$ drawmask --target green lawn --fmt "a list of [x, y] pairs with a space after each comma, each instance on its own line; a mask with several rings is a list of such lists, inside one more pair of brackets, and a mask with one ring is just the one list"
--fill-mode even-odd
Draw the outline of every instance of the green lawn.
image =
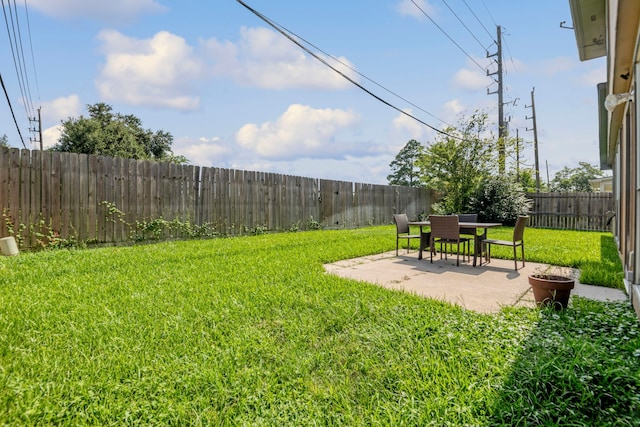
[[[616, 288], [624, 290], [622, 265], [611, 233], [564, 230], [536, 229], [538, 228], [525, 228], [524, 240], [525, 244], [525, 259], [529, 261], [576, 268], [580, 269], [580, 283]], [[513, 227], [501, 227], [489, 229], [489, 238], [511, 240], [513, 235]], [[509, 259], [513, 259], [513, 248], [493, 245], [492, 250], [492, 257]], [[520, 248], [518, 248], [518, 256], [520, 256]]]
[[[0, 425], [294, 425], [640, 425], [640, 339], [637, 319], [627, 303], [598, 303], [578, 298], [566, 312], [518, 308], [489, 315], [469, 312], [455, 306], [324, 274], [322, 263], [391, 250], [395, 247], [395, 229], [387, 226], [355, 230], [288, 233], [237, 238], [173, 242], [128, 247], [25, 253], [13, 258], [0, 257]], [[561, 232], [527, 229], [527, 260], [579, 266], [611, 263], [606, 234]]]

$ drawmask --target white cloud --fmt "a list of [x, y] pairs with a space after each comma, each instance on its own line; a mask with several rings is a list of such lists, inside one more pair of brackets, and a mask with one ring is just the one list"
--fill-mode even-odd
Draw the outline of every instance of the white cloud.
[[539, 71], [538, 72], [544, 75], [549, 77], [575, 69], [578, 64], [577, 60], [572, 59], [568, 57], [558, 57], [543, 61], [534, 68]]
[[[66, 97], [62, 97], [49, 101], [43, 102], [41, 106], [41, 125], [43, 129], [42, 133], [43, 147], [48, 148], [54, 145], [58, 142], [62, 129], [60, 122], [69, 118], [81, 115], [82, 106], [78, 95], [74, 94]], [[56, 123], [55, 126], [51, 124]]]
[[[101, 49], [105, 56], [105, 61], [96, 80], [97, 90], [106, 101], [114, 101], [140, 106], [147, 106], [185, 110], [199, 109], [200, 99], [196, 93], [195, 86], [199, 80], [209, 79], [215, 76], [230, 78], [243, 85], [271, 89], [303, 88], [324, 89], [342, 89], [349, 86], [348, 82], [334, 71], [310, 57], [304, 55], [289, 41], [275, 32], [262, 28], [249, 29], [243, 28], [241, 32], [241, 40], [236, 44], [228, 41], [220, 42], [215, 39], [204, 40], [198, 47], [191, 46], [181, 37], [165, 31], [159, 32], [149, 39], [137, 39], [113, 30], [106, 30], [99, 33], [98, 37], [102, 44]], [[355, 79], [353, 72], [343, 64], [334, 65]], [[343, 63], [350, 66], [347, 58], [339, 58]]]
[[[216, 75], [232, 78], [239, 84], [269, 89], [303, 88], [322, 89], [342, 89], [349, 86], [349, 82], [333, 70], [309, 55], [304, 54], [302, 50], [280, 34], [265, 28], [246, 28], [242, 27], [240, 40], [237, 45], [227, 41], [221, 42], [215, 39], [210, 39], [204, 42], [203, 46], [215, 62], [214, 71]], [[321, 54], [323, 59], [346, 75], [357, 81], [357, 77], [352, 70], [354, 67], [346, 58], [340, 57], [337, 62]]]
[[581, 81], [585, 86], [589, 87], [593, 87], [602, 82], [606, 82], [607, 78], [606, 71], [606, 66], [602, 66], [592, 70], [588, 72], [582, 76]]
[[199, 97], [195, 95], [191, 82], [205, 77], [206, 65], [194, 52], [193, 48], [182, 38], [165, 31], [160, 32], [150, 39], [142, 40], [131, 38], [112, 30], [104, 30], [98, 36], [102, 43], [102, 50], [106, 56], [106, 61], [96, 81], [97, 90], [105, 100], [125, 102], [134, 105], [144, 105], [185, 110], [192, 110], [199, 107]]
[[29, 6], [36, 10], [52, 17], [66, 19], [92, 19], [104, 22], [113, 22], [128, 21], [140, 15], [165, 12], [168, 9], [154, 0], [119, 0], [99, 1], [77, 0], [29, 0]]
[[468, 106], [464, 105], [461, 101], [457, 99], [452, 100], [447, 102], [444, 107], [445, 115], [450, 124], [452, 123], [460, 117], [460, 115], [464, 113], [468, 108]]
[[57, 125], [43, 130], [42, 140], [43, 144], [43, 148], [46, 149], [51, 147], [57, 144], [62, 132], [62, 125]]
[[425, 13], [432, 17], [435, 11], [433, 7], [425, 0], [415, 0], [415, 5], [413, 0], [403, 0], [398, 3], [397, 8], [399, 14], [405, 16], [410, 16], [421, 20], [426, 19]]
[[453, 83], [458, 87], [469, 90], [474, 90], [474, 91], [485, 88], [491, 83], [491, 79], [484, 74], [479, 71], [472, 70], [466, 69], [461, 69], [454, 75], [453, 79]]
[[262, 157], [277, 160], [286, 160], [311, 157], [318, 158], [340, 158], [359, 150], [352, 141], [346, 142], [336, 138], [340, 132], [356, 126], [360, 120], [359, 116], [354, 112], [337, 109], [315, 109], [309, 106], [295, 104], [290, 106], [284, 114], [274, 122], [266, 122], [261, 125], [249, 124], [242, 127], [236, 134], [236, 141], [242, 148], [250, 150]]
[[[393, 119], [393, 126], [397, 129], [407, 131], [411, 139], [420, 140], [424, 136], [425, 132], [425, 126], [413, 118], [408, 116], [405, 114], [400, 114]], [[402, 110], [409, 114], [413, 114], [412, 109], [406, 109]]]
[[43, 122], [48, 123], [60, 122], [62, 120], [80, 115], [82, 108], [79, 96], [75, 94], [65, 97], [60, 97], [53, 100], [43, 102], [41, 108], [41, 118]]
[[226, 146], [222, 140], [218, 137], [210, 138], [203, 137], [196, 140], [189, 138], [182, 138], [174, 140], [174, 144], [172, 145], [172, 149], [175, 155], [183, 155], [194, 164], [206, 167], [224, 167], [227, 161], [233, 153], [231, 147]]

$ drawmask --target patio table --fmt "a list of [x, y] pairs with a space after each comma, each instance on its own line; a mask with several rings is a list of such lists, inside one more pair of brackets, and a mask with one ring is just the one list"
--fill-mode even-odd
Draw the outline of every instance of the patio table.
[[[473, 266], [475, 267], [477, 263], [477, 259], [478, 255], [482, 256], [482, 240], [487, 239], [487, 229], [503, 225], [500, 223], [473, 222], [459, 222], [459, 227], [461, 228], [474, 229], [474, 251]], [[423, 232], [423, 227], [430, 227], [430, 221], [411, 221], [407, 223], [411, 226], [416, 226], [420, 227], [420, 237], [421, 235], [418, 259], [422, 259], [423, 254], [423, 250], [427, 245], [426, 241], [427, 239], [422, 236], [426, 236], [427, 232]], [[477, 234], [477, 229], [482, 229], [481, 234]]]

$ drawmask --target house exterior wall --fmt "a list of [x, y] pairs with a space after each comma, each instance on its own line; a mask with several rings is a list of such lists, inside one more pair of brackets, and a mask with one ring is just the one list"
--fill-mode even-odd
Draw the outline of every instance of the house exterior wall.
[[[601, 0], [599, 4], [605, 16], [592, 16], [594, 22], [599, 22], [603, 17], [606, 23], [607, 95], [614, 95], [629, 93], [633, 94], [629, 102], [623, 102], [607, 111], [606, 129], [601, 128], [601, 153], [605, 153], [605, 160], [601, 162], [605, 168], [611, 168], [613, 172], [613, 192], [615, 200], [615, 219], [612, 229], [622, 262], [625, 274], [625, 285], [634, 307], [640, 317], [640, 217], [640, 198], [637, 193], [640, 189], [640, 151], [638, 133], [640, 126], [640, 110], [637, 106], [638, 99], [637, 82], [640, 71], [638, 50], [640, 45], [640, 2], [636, 0]], [[598, 0], [569, 0], [574, 21], [589, 13], [593, 13], [593, 6]], [[589, 40], [592, 35], [587, 30], [575, 27], [576, 37], [579, 46]], [[604, 105], [598, 107], [604, 112]]]

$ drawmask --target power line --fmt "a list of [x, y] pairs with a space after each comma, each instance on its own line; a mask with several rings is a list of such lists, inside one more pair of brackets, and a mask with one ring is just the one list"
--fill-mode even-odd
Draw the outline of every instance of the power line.
[[25, 149], [27, 148], [25, 144], [24, 139], [22, 135], [19, 127], [12, 107], [11, 102], [4, 83], [1, 73], [0, 74], [0, 83], [2, 87], [10, 109], [17, 131], [20, 137], [22, 143]]
[[40, 92], [37, 74], [35, 63], [35, 59], [34, 54], [32, 41], [30, 24], [29, 15], [27, 5], [27, 0], [24, 0], [25, 10], [25, 14], [27, 22], [27, 29], [29, 36], [29, 42], [31, 54], [33, 71], [36, 83], [36, 88], [38, 92], [38, 99], [40, 99]]
[[458, 20], [469, 33], [478, 43], [484, 50], [488, 50], [487, 49], [478, 38], [469, 28], [455, 12], [449, 5], [446, 0], [442, 0], [443, 2], [451, 12]]
[[484, 72], [486, 71], [486, 68], [482, 66], [462, 48], [444, 29], [440, 26], [417, 4], [415, 0], [411, 0], [414, 5], [449, 39], [459, 49], [474, 63]]
[[31, 117], [29, 107], [32, 106], [30, 99], [27, 95], [26, 89], [27, 85], [25, 79], [26, 79], [23, 65], [24, 61], [21, 58], [18, 42], [18, 37], [16, 34], [16, 28], [18, 17], [16, 12], [15, 21], [14, 18], [14, 14], [12, 11], [10, 0], [7, 1], [11, 25], [9, 25], [9, 20], [7, 16], [7, 9], [4, 3], [4, 0], [2, 0], [2, 4], [6, 27], [11, 49], [18, 82], [21, 94], [24, 101], [25, 112], [27, 117]]
[[463, 138], [450, 134], [431, 125], [394, 105], [372, 92], [350, 77], [330, 64], [325, 60], [309, 49], [293, 37], [294, 33], [290, 32], [264, 15], [249, 6], [241, 0], [235, 0], [266, 23], [316, 59], [368, 94], [384, 104], [413, 119], [433, 130], [440, 134], [459, 140], [465, 140]]
[[[468, 4], [466, 0], [463, 0], [463, 1], [469, 10], [492, 40], [494, 40], [494, 42], [496, 42], [493, 36], [478, 17], [471, 7]], [[497, 26], [497, 23], [496, 25], [494, 20], [494, 25]], [[485, 7], [486, 9], [486, 5], [485, 3]], [[490, 18], [491, 16], [489, 12]], [[488, 8], [487, 11], [488, 13]]]
[[[486, 10], [494, 25], [495, 26], [497, 26], [497, 24], [491, 13], [484, 0], [481, 0], [485, 9]], [[465, 0], [464, 0], [465, 2], [467, 1]]]
[[506, 39], [504, 39], [504, 43], [506, 47], [507, 51], [509, 55], [510, 60], [513, 66], [515, 72], [518, 72], [518, 70], [515, 63], [512, 55], [508, 45], [506, 41]]
[[280, 24], [276, 24], [286, 32], [294, 36], [313, 48], [362, 77], [372, 83], [403, 101], [406, 102], [417, 109], [443, 123], [453, 128], [451, 124], [429, 112], [393, 91], [387, 88], [381, 84], [358, 71], [343, 61], [327, 52], [290, 30]]
[[27, 70], [23, 44], [22, 39], [22, 32], [21, 30], [17, 7], [16, 0], [13, 0], [13, 7], [16, 19], [15, 18], [16, 25], [19, 44], [19, 56], [22, 70], [23, 70], [26, 87], [26, 93], [29, 95], [25, 101], [29, 104], [31, 113], [29, 117], [33, 117], [35, 110], [33, 106], [32, 98], [28, 75]]

